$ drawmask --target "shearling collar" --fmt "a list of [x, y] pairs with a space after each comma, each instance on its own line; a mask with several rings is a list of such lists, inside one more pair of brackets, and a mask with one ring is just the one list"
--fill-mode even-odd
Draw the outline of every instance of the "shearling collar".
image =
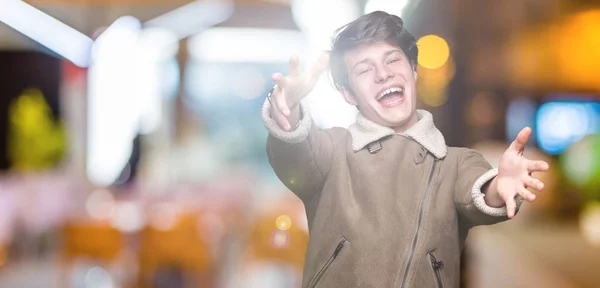
[[360, 113], [357, 116], [356, 123], [352, 124], [349, 128], [352, 138], [352, 147], [355, 152], [359, 151], [369, 144], [388, 136], [397, 134], [412, 139], [420, 144], [437, 158], [440, 159], [446, 157], [447, 149], [443, 135], [434, 125], [432, 114], [425, 110], [417, 109], [418, 122], [403, 133], [397, 133], [392, 129], [388, 127], [382, 126], [371, 121], [366, 118]]

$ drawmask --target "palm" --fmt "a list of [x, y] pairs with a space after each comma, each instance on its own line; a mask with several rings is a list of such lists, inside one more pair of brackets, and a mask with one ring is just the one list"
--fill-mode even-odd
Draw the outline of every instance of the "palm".
[[290, 129], [289, 120], [286, 118], [291, 116], [291, 110], [295, 108], [300, 101], [310, 93], [323, 71], [328, 67], [329, 61], [329, 54], [323, 54], [309, 72], [303, 73], [299, 73], [299, 65], [297, 57], [291, 57], [289, 65], [289, 75], [284, 76], [280, 73], [273, 74], [272, 79], [277, 83], [272, 95], [272, 101], [273, 115], [280, 127], [285, 127], [286, 130]]
[[302, 99], [307, 96], [314, 87], [321, 74], [328, 65], [328, 55], [324, 53], [309, 72], [300, 73], [299, 68], [299, 63], [298, 58], [294, 56], [290, 58], [289, 69], [289, 75], [285, 76], [279, 73], [273, 74], [273, 79], [277, 84], [277, 89], [280, 89], [284, 103], [279, 103], [278, 107], [283, 112], [287, 109], [293, 108]]
[[514, 198], [518, 195], [529, 201], [535, 200], [535, 195], [528, 190], [528, 187], [537, 190], [543, 189], [544, 185], [542, 181], [531, 176], [533, 172], [539, 172], [546, 171], [549, 167], [547, 163], [543, 161], [533, 161], [523, 157], [523, 151], [531, 134], [531, 128], [524, 128], [506, 151], [501, 158], [498, 170], [497, 185], [498, 192], [500, 196], [507, 204], [507, 208], [509, 208], [509, 202], [513, 205]]

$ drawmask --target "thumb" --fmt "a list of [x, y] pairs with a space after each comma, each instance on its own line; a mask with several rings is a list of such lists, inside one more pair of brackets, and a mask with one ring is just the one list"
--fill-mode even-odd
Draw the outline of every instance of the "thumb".
[[520, 131], [515, 139], [511, 144], [510, 148], [515, 151], [520, 152], [522, 152], [527, 144], [532, 131], [530, 127], [525, 127]]

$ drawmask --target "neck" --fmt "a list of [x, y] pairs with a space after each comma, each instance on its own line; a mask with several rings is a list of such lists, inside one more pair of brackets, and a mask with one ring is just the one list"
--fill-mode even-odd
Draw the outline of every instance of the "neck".
[[404, 123], [398, 126], [392, 127], [391, 128], [397, 133], [403, 133], [418, 122], [418, 117], [416, 112], [417, 111], [413, 112], [409, 119]]

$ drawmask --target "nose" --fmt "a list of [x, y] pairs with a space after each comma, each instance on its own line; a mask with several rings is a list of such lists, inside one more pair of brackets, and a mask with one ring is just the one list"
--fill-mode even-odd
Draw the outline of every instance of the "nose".
[[383, 83], [390, 79], [394, 77], [394, 75], [393, 71], [390, 70], [389, 67], [383, 66], [381, 66], [376, 68], [376, 83]]

